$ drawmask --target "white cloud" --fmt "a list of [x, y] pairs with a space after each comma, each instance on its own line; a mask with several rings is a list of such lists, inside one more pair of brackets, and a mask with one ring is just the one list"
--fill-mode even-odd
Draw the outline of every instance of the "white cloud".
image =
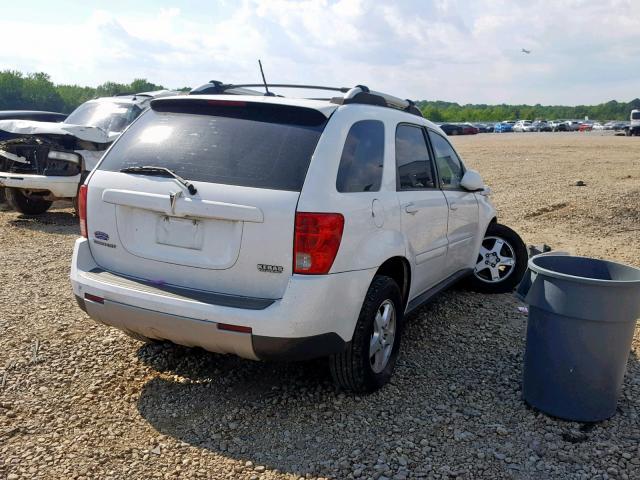
[[[3, 39], [18, 39], [0, 51], [0, 62], [5, 68], [48, 71], [57, 83], [97, 84], [107, 80], [128, 81], [137, 76], [170, 86], [198, 85], [212, 78], [234, 82], [258, 80], [257, 58], [262, 58], [268, 78], [273, 82], [284, 82], [349, 85], [364, 84], [405, 97], [454, 100], [464, 102], [592, 103], [614, 98], [625, 100], [638, 96], [636, 79], [640, 64], [640, 2], [629, 0], [567, 0], [562, 2], [534, 0], [522, 4], [498, 0], [471, 3], [454, 0], [442, 0], [429, 3], [408, 1], [385, 4], [361, 0], [245, 1], [241, 3], [229, 2], [205, 12], [193, 12], [171, 5], [143, 15], [117, 11], [95, 11], [79, 24], [55, 25], [35, 25], [3, 18], [0, 23]], [[520, 53], [522, 47], [533, 50], [531, 56]]]

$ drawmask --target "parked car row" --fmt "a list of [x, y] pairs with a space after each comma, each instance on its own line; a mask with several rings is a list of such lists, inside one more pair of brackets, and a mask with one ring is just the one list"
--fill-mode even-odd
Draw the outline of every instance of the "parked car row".
[[562, 120], [554, 120], [550, 121], [544, 120], [537, 120], [533, 121], [527, 120], [521, 120], [517, 121], [506, 121], [494, 124], [494, 133], [517, 132], [568, 132], [579, 131], [581, 132], [595, 130], [624, 130], [629, 122], [609, 122], [605, 124], [596, 121]]
[[483, 133], [534, 132], [572, 132], [577, 131], [581, 132], [595, 130], [604, 130], [625, 131], [629, 130], [630, 121], [612, 121], [604, 123], [595, 121], [586, 120], [582, 121], [578, 120], [507, 120], [501, 122], [493, 123], [489, 122], [479, 123], [445, 123], [439, 124], [440, 128], [448, 135], [465, 135]]

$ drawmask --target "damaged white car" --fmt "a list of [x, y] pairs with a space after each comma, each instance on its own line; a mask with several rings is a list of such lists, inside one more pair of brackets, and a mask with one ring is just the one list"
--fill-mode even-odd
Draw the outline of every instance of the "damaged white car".
[[64, 122], [58, 123], [21, 120], [0, 120], [0, 130], [11, 133], [13, 138], [0, 142], [0, 189], [4, 187], [6, 201], [11, 208], [24, 214], [36, 215], [46, 212], [55, 200], [68, 199], [75, 201], [79, 187], [88, 173], [94, 168], [105, 151], [127, 126], [145, 110], [153, 98], [177, 94], [172, 91], [163, 90], [152, 92], [108, 97], [87, 101], [71, 113]]

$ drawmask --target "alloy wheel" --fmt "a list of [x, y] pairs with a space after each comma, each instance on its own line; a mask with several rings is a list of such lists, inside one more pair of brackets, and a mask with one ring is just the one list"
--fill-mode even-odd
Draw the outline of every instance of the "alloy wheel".
[[490, 283], [496, 283], [504, 280], [511, 275], [515, 268], [516, 264], [516, 257], [514, 248], [505, 240], [501, 238], [493, 236], [486, 236], [482, 243], [474, 271], [474, 275], [483, 282]]
[[395, 307], [392, 301], [387, 299], [383, 301], [376, 311], [376, 315], [374, 321], [374, 329], [370, 340], [369, 357], [371, 368], [376, 373], [382, 372], [388, 364], [393, 350], [396, 331], [396, 314]]

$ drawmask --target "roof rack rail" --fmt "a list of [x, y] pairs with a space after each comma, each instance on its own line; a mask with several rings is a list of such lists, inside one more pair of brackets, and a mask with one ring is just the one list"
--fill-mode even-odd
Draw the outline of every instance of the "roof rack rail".
[[[422, 117], [422, 114], [413, 101], [406, 99], [405, 100], [391, 95], [371, 90], [362, 84], [351, 88], [347, 87], [333, 87], [313, 85], [285, 84], [269, 84], [269, 88], [294, 88], [298, 89], [331, 91], [343, 93], [345, 95], [328, 98], [313, 98], [316, 100], [328, 100], [329, 102], [341, 105], [346, 104], [365, 104], [374, 105], [397, 109]], [[264, 93], [249, 89], [256, 88], [264, 88], [264, 84], [226, 84], [212, 79], [209, 83], [193, 89], [189, 94], [233, 94], [256, 95], [264, 95]]]
[[343, 104], [360, 103], [378, 105], [400, 110], [422, 117], [422, 114], [413, 101], [406, 99], [404, 100], [394, 96], [380, 92], [374, 91], [363, 85], [358, 85], [347, 91], [343, 97], [335, 97], [330, 100], [332, 103]]

